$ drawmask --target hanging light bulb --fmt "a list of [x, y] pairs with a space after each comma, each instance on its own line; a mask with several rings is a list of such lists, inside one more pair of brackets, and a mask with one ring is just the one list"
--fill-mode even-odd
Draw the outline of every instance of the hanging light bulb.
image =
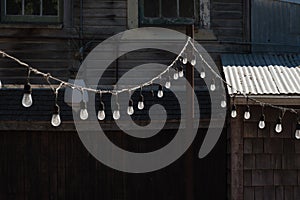
[[164, 97], [163, 96], [163, 88], [160, 84], [159, 86], [158, 92], [157, 96], [160, 98]]
[[22, 105], [27, 108], [31, 106], [33, 103], [32, 97], [31, 93], [32, 93], [31, 85], [28, 83], [27, 82], [24, 86], [24, 94], [22, 100]]
[[129, 104], [127, 110], [127, 114], [131, 116], [132, 115], [134, 114], [133, 101], [131, 98], [129, 101]]
[[179, 76], [178, 70], [176, 68], [176, 72], [175, 70], [173, 77], [174, 80], [178, 80]]
[[282, 119], [283, 118], [279, 117], [276, 123], [275, 130], [276, 133], [281, 133], [283, 129], [282, 126]]
[[249, 120], [251, 117], [250, 108], [248, 104], [247, 109], [244, 114], [244, 118], [245, 120]]
[[98, 112], [98, 116], [97, 114], [98, 120], [100, 120], [101, 121], [105, 119], [106, 115], [105, 114], [105, 106], [103, 102], [101, 100], [100, 104], [100, 108]]
[[166, 80], [165, 87], [168, 89], [172, 88], [171, 87], [170, 77], [168, 77], [167, 82]]
[[191, 65], [194, 66], [196, 65], [197, 61], [196, 60], [196, 56], [194, 54], [193, 57], [191, 61]]
[[232, 118], [236, 118], [237, 116], [237, 112], [235, 104], [234, 106], [233, 104], [231, 112], [231, 116]]
[[89, 115], [88, 116], [87, 106], [86, 102], [82, 101], [81, 102], [80, 119], [83, 120], [87, 120]]
[[215, 80], [213, 78], [210, 86], [210, 90], [212, 91], [215, 91], [216, 89]]
[[297, 140], [300, 140], [300, 118], [299, 118], [296, 126], [295, 137]]
[[140, 95], [139, 101], [138, 104], [138, 108], [139, 110], [143, 110], [144, 108], [144, 99], [143, 95]]
[[227, 107], [227, 103], [226, 100], [222, 100], [221, 102], [221, 106], [222, 108], [226, 108]]
[[204, 79], [206, 76], [206, 74], [203, 68], [201, 68], [200, 77], [200, 78]]
[[55, 103], [54, 110], [51, 121], [52, 126], [57, 127], [61, 124], [60, 111], [60, 107], [56, 104]]
[[181, 65], [179, 68], [179, 76], [181, 79], [184, 75], [183, 67]]
[[186, 53], [185, 54], [184, 52], [183, 57], [182, 63], [185, 65], [189, 62], [188, 61]]
[[264, 129], [266, 125], [265, 120], [265, 115], [263, 114], [260, 119], [259, 124], [258, 122], [258, 126], [260, 129]]
[[120, 119], [120, 107], [118, 103], [116, 103], [117, 108], [115, 108], [117, 109], [113, 111], [113, 119], [116, 120]]

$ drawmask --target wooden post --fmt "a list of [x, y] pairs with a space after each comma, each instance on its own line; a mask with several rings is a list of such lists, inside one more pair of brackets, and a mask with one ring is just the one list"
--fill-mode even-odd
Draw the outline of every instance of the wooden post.
[[[187, 78], [186, 90], [186, 130], [193, 130], [194, 112], [194, 68], [189, 61], [186, 66], [186, 80]], [[185, 166], [186, 174], [185, 172], [186, 178], [186, 200], [194, 200], [194, 177], [193, 173], [194, 169], [194, 164], [193, 159], [194, 157], [193, 152], [191, 149], [187, 151], [186, 158]], [[186, 28], [186, 34], [193, 39], [194, 37], [194, 25], [188, 25]], [[188, 58], [191, 58], [191, 53], [192, 53], [191, 49], [187, 49], [188, 54], [189, 52]], [[187, 86], [190, 84], [191, 88]], [[186, 132], [185, 134], [191, 134], [187, 132]]]

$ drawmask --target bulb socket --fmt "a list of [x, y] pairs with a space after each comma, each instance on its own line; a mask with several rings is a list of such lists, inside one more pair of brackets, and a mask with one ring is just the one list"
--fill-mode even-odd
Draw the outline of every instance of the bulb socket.
[[234, 111], [235, 110], [236, 112], [236, 105], [232, 105], [232, 111]]
[[100, 104], [99, 109], [100, 111], [104, 111], [105, 107], [104, 103], [101, 101]]
[[128, 106], [131, 107], [133, 106], [133, 100], [131, 99], [130, 98]]
[[163, 90], [163, 89], [162, 85], [159, 85], [158, 90]]
[[81, 107], [81, 109], [87, 109], [87, 103], [85, 101], [81, 101], [80, 105]]
[[142, 95], [140, 95], [139, 100], [139, 102], [144, 102], [144, 96]]
[[28, 83], [27, 82], [24, 86], [24, 93], [27, 94], [31, 94], [32, 93], [32, 89], [30, 84]]
[[263, 115], [260, 117], [260, 121], [265, 121], [265, 115]]
[[60, 113], [60, 109], [59, 105], [55, 104], [54, 109], [53, 115], [54, 114], [59, 114]]

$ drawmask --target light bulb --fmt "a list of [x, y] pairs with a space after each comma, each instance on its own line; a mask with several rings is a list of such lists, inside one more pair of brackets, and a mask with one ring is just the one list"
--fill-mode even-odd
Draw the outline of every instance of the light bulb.
[[117, 120], [120, 119], [120, 111], [119, 110], [115, 110], [114, 112], [113, 110], [113, 119]]
[[83, 120], [87, 120], [89, 115], [88, 114], [86, 102], [83, 102], [82, 100], [80, 114], [80, 119]]
[[210, 90], [213, 91], [217, 90], [216, 89], [215, 81], [213, 79], [210, 86]]
[[193, 59], [191, 61], [191, 65], [194, 66], [195, 66], [197, 62], [196, 63], [196, 59], [195, 55], [193, 55]]
[[179, 75], [178, 71], [176, 71], [173, 76], [174, 81], [175, 80], [178, 80], [179, 76]]
[[165, 85], [165, 86], [168, 90], [169, 88], [170, 90], [171, 84], [170, 80], [168, 80]]
[[127, 114], [131, 116], [132, 115], [134, 114], [133, 102], [131, 98], [129, 101], [129, 104], [127, 110]]
[[275, 128], [276, 133], [281, 133], [283, 129], [282, 126], [282, 120], [280, 117], [277, 121]]
[[264, 129], [266, 124], [265, 123], [265, 117], [266, 116], [262, 115], [259, 122], [258, 126], [260, 129]]
[[60, 109], [58, 105], [56, 104], [54, 108], [54, 111], [52, 116], [51, 121], [52, 126], [57, 127], [61, 124], [60, 111]]
[[234, 104], [232, 107], [231, 116], [232, 118], [236, 118], [237, 116], [237, 112], [236, 107]]
[[180, 65], [178, 74], [181, 79], [184, 75], [183, 71], [183, 67], [181, 66]]
[[138, 109], [140, 110], [144, 109], [144, 99], [143, 95], [140, 95], [139, 101], [138, 104]]
[[163, 96], [163, 89], [161, 85], [159, 85], [158, 94], [156, 95], [160, 98], [164, 97]]
[[186, 65], [188, 61], [187, 57], [185, 56], [182, 61], [183, 64]]
[[250, 119], [251, 115], [250, 112], [250, 108], [248, 104], [247, 109], [244, 114], [244, 119], [246, 120]]
[[221, 102], [221, 106], [222, 108], [226, 108], [227, 107], [227, 103], [226, 100], [222, 100]]
[[97, 116], [100, 121], [104, 120], [106, 116], [105, 113], [105, 111], [103, 110], [99, 110], [98, 112], [98, 116]]
[[99, 109], [97, 117], [98, 117], [98, 120], [102, 120], [101, 121], [105, 119], [106, 115], [105, 117], [105, 107], [103, 102], [101, 100], [100, 105], [100, 109]]
[[299, 120], [296, 126], [295, 137], [297, 140], [300, 140], [300, 120]]
[[204, 79], [206, 76], [206, 75], [205, 71], [201, 71], [200, 74], [200, 78]]
[[0, 90], [2, 87], [2, 83], [0, 79]]
[[27, 108], [31, 106], [32, 106], [33, 102], [32, 96], [31, 94], [32, 92], [31, 85], [28, 83], [24, 85], [24, 94], [22, 100], [22, 105]]
[[60, 114], [53, 114], [52, 117], [51, 122], [52, 126], [57, 127], [61, 124], [61, 121]]

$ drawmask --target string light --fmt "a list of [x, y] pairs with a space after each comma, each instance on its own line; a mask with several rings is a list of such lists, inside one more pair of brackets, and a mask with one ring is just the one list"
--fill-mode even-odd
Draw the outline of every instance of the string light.
[[295, 134], [295, 138], [298, 140], [300, 140], [300, 116], [298, 116], [297, 121]]
[[226, 97], [227, 96], [223, 95], [223, 100], [221, 102], [221, 106], [222, 108], [226, 108], [227, 106]]
[[87, 102], [83, 100], [81, 102], [80, 118], [82, 120], [87, 120], [89, 116], [87, 109]]
[[160, 98], [162, 98], [164, 94], [163, 93], [163, 88], [160, 84], [159, 86], [157, 96]]
[[211, 91], [215, 91], [216, 90], [215, 79], [212, 79], [211, 83], [210, 88]]
[[144, 108], [144, 97], [141, 93], [140, 95], [138, 105], [138, 109], [141, 110], [145, 109]]
[[250, 107], [251, 106], [247, 105], [247, 108], [244, 114], [244, 118], [245, 120], [249, 120], [251, 118]]
[[55, 97], [55, 102], [54, 109], [51, 120], [51, 125], [55, 127], [58, 127], [61, 123], [60, 112], [60, 108], [58, 104], [58, 94], [59, 88], [60, 90], [63, 85], [62, 82], [57, 89], [54, 89], [50, 84], [50, 86], [52, 89], [54, 93]]
[[[277, 106], [267, 103], [262, 102], [254, 98], [250, 97], [246, 94], [237, 90], [223, 79], [208, 63], [203, 57], [202, 55], [195, 46], [192, 39], [189, 37], [187, 41], [182, 50], [173, 62], [163, 71], [157, 76], [153, 78], [149, 81], [142, 84], [142, 85], [131, 88], [127, 88], [119, 90], [107, 90], [102, 93], [108, 93], [116, 95], [123, 92], [136, 90], [146, 86], [152, 85], [154, 81], [160, 79], [162, 75], [166, 74], [178, 61], [185, 65], [188, 61], [186, 53], [186, 49], [189, 44], [192, 46], [194, 51], [200, 56], [201, 62], [207, 66], [210, 71], [227, 86], [237, 91], [237, 93], [243, 96], [248, 99], [248, 98], [257, 103], [263, 104], [263, 105], [278, 109], [280, 110], [289, 111], [293, 113], [298, 113], [292, 108], [288, 108]], [[2, 51], [0, 51], [3, 57], [6, 57], [13, 60], [17, 62], [21, 65], [27, 67], [29, 71], [35, 73], [36, 75], [40, 75], [53, 80], [62, 84], [66, 87], [83, 91], [98, 93], [102, 91], [91, 88], [88, 88], [69, 83], [45, 73], [41, 72], [16, 58], [9, 55]], [[33, 103], [31, 93], [32, 93], [31, 86], [28, 79], [28, 82], [24, 85], [24, 97], [26, 93], [26, 102], [23, 104], [23, 96], [22, 104], [26, 107], [30, 107]], [[181, 66], [176, 69], [175, 67], [174, 79], [176, 80], [180, 77], [184, 77], [183, 71], [183, 67]], [[275, 128], [277, 133], [282, 131], [282, 116], [278, 118]], [[231, 113], [231, 117], [236, 118], [237, 116], [237, 112], [235, 104], [233, 104]], [[114, 119], [120, 118], [119, 106], [117, 102], [118, 109], [114, 111], [113, 115]], [[157, 95], [160, 99], [163, 97], [163, 89], [162, 85], [159, 85], [159, 89]], [[263, 113], [259, 123], [259, 127], [265, 127], [264, 113]], [[213, 78], [210, 88], [211, 92], [216, 90], [215, 80]], [[203, 80], [206, 76], [205, 70], [201, 66], [200, 76]], [[191, 62], [192, 65], [196, 65], [196, 56], [194, 53]], [[300, 137], [299, 129], [296, 128], [295, 137]], [[244, 113], [244, 118], [250, 118], [250, 109], [248, 114]], [[221, 106], [227, 107], [225, 99], [224, 101], [221, 101]], [[100, 108], [103, 104], [103, 110], [104, 117], [103, 119], [105, 118], [104, 105], [102, 101]], [[86, 102], [82, 102], [84, 103], [83, 108], [87, 107], [86, 106]], [[166, 83], [166, 89], [169, 85]], [[0, 89], [1, 87], [1, 80], [0, 82]], [[28, 77], [29, 80], [29, 74]]]
[[171, 88], [171, 83], [170, 78], [171, 80], [170, 76], [168, 76], [165, 86], [168, 90], [169, 89]]
[[195, 66], [197, 62], [196, 61], [196, 57], [194, 53], [193, 53], [191, 61], [191, 65], [194, 66]]
[[27, 81], [24, 86], [24, 92], [22, 100], [22, 105], [27, 108], [32, 106], [33, 102], [32, 95], [31, 96], [32, 92], [31, 86], [29, 82], [29, 80], [31, 71], [29, 68], [28, 72]]
[[129, 101], [129, 104], [127, 110], [127, 114], [131, 116], [132, 115], [134, 114], [133, 101], [131, 98]]
[[232, 118], [236, 118], [237, 116], [237, 112], [236, 105], [234, 104], [232, 105], [231, 116]]
[[105, 111], [105, 106], [103, 101], [102, 100], [102, 92], [100, 92], [100, 105], [97, 117], [99, 121], [100, 120], [101, 121], [105, 119], [106, 116]]
[[116, 103], [116, 107], [114, 111], [113, 112], [113, 119], [115, 120], [119, 120], [120, 118], [120, 106], [118, 102], [118, 96], [119, 95], [115, 94]]
[[262, 129], [260, 130], [264, 129], [266, 124], [265, 121], [264, 109], [264, 105], [262, 105], [262, 110], [260, 119], [258, 125], [259, 129]]

